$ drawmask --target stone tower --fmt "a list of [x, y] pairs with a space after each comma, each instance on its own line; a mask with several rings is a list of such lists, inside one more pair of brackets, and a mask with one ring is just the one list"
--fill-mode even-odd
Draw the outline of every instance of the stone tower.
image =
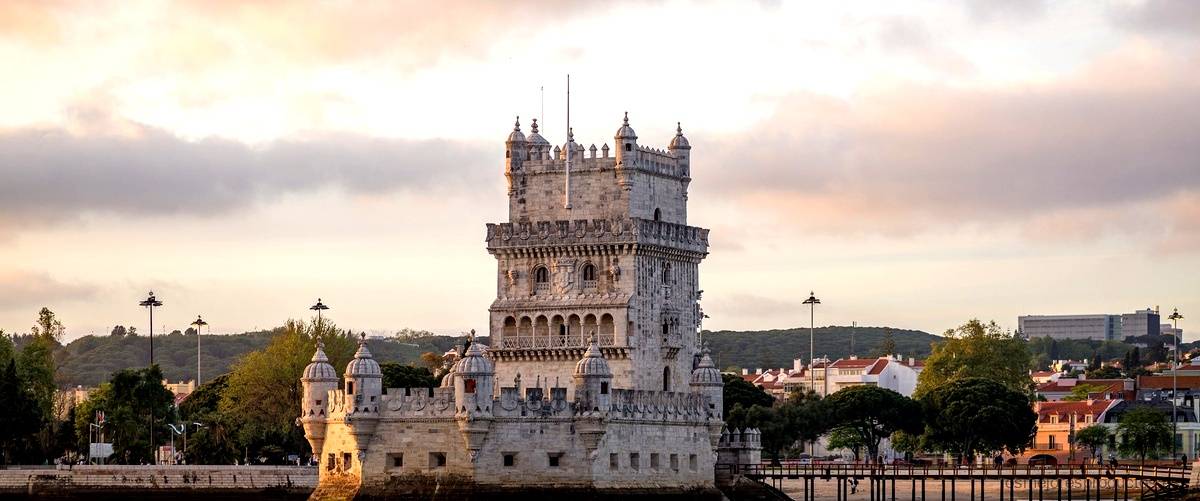
[[[687, 194], [690, 181], [690, 145], [679, 127], [667, 151], [642, 146], [626, 115], [614, 136], [615, 155], [611, 156], [609, 145], [585, 147], [570, 137], [562, 147], [553, 146], [539, 134], [535, 120], [528, 138], [520, 131], [519, 121], [506, 141], [505, 176], [508, 184], [509, 222], [487, 225], [487, 249], [497, 260], [497, 296], [490, 308], [491, 357], [496, 361], [496, 378], [510, 382], [520, 373], [522, 380], [545, 386], [564, 387], [571, 382], [576, 361], [585, 355], [591, 335], [611, 367], [613, 386], [633, 389], [687, 392], [697, 356], [698, 266], [707, 253], [708, 230], [687, 225]], [[567, 149], [571, 150], [568, 192]]]

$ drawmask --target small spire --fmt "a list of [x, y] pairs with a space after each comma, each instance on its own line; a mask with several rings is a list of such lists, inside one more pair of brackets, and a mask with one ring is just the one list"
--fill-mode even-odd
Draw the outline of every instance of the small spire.
[[574, 142], [573, 131], [573, 127], [569, 129], [568, 136], [568, 140], [569, 144]]
[[537, 118], [533, 118], [532, 121], [531, 129], [534, 134], [538, 133], [538, 127]]
[[628, 125], [629, 124], [628, 113], [626, 110], [624, 113], [624, 117], [623, 121], [624, 125]]
[[516, 115], [516, 120], [514, 126], [514, 131], [520, 131], [519, 114], [517, 117]]
[[681, 122], [677, 122], [677, 136], [682, 136]]

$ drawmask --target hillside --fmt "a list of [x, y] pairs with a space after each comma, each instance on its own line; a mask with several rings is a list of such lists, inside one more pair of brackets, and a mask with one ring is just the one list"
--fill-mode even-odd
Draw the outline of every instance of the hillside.
[[[733, 367], [746, 368], [768, 368], [791, 367], [794, 358], [808, 359], [809, 349], [809, 328], [792, 328], [779, 330], [757, 331], [705, 331], [703, 340], [710, 346], [714, 360], [721, 369]], [[828, 356], [831, 360], [851, 355], [850, 342], [852, 330], [854, 334], [854, 354], [862, 357], [874, 355], [884, 337], [885, 331], [891, 332], [897, 353], [903, 356], [922, 358], [930, 354], [930, 344], [942, 338], [922, 331], [877, 327], [828, 326], [814, 329], [814, 350], [817, 357]]]
[[[61, 348], [57, 353], [60, 369], [60, 384], [67, 386], [81, 385], [93, 386], [107, 380], [113, 372], [124, 368], [145, 366], [149, 359], [149, 340], [147, 336], [86, 336], [73, 341]], [[241, 355], [264, 347], [272, 335], [271, 330], [231, 335], [205, 335], [200, 339], [201, 349], [202, 375], [205, 380], [227, 372]], [[156, 335], [154, 340], [155, 360], [162, 368], [165, 376], [171, 381], [188, 380], [195, 378], [196, 358], [196, 336], [179, 333]], [[463, 337], [435, 336], [422, 336], [401, 341], [397, 339], [368, 340], [368, 345], [377, 361], [388, 362], [416, 363], [423, 352], [443, 353], [452, 346], [463, 343]], [[480, 342], [487, 343], [487, 337], [482, 337]]]

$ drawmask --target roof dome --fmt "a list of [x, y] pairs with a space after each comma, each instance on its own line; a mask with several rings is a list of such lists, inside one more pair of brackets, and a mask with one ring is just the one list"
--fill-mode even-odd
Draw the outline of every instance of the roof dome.
[[626, 111], [625, 114], [623, 124], [618, 130], [615, 135], [615, 139], [637, 139], [636, 133], [629, 124], [628, 115]]
[[338, 377], [334, 368], [330, 363], [326, 355], [323, 350], [323, 343], [318, 341], [316, 351], [311, 359], [311, 363], [307, 365], [303, 372], [302, 381], [337, 381]]
[[372, 355], [366, 347], [365, 334], [360, 337], [359, 346], [353, 358], [348, 364], [345, 371], [345, 377], [352, 378], [374, 377], [381, 378], [382, 374], [379, 364], [374, 360]]
[[525, 142], [525, 137], [520, 130], [519, 117], [517, 117], [513, 130], [508, 137], [507, 142]]
[[589, 346], [582, 359], [577, 363], [574, 374], [576, 376], [600, 376], [611, 377], [612, 375], [610, 368], [606, 360], [602, 355], [594, 338], [590, 342]]
[[677, 134], [672, 140], [669, 145], [669, 149], [675, 150], [676, 149], [690, 149], [690, 145], [688, 141], [682, 133], [681, 124], [677, 122]]
[[723, 378], [710, 357], [707, 348], [702, 353], [701, 359], [696, 369], [692, 372], [691, 379], [691, 384], [696, 385], [723, 385]]
[[452, 367], [452, 373], [456, 375], [470, 376], [475, 375], [494, 374], [494, 365], [492, 361], [485, 357], [480, 343], [474, 342], [474, 337], [472, 334], [469, 346], [461, 359]]
[[535, 119], [532, 120], [531, 131], [528, 141], [530, 144], [542, 146], [548, 146], [549, 142], [545, 138], [539, 134], [539, 129], [536, 117]]

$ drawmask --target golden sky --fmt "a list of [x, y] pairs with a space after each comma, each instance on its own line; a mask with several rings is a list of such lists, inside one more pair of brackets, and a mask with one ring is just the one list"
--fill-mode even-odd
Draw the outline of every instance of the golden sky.
[[799, 304], [811, 288], [822, 298], [817, 324], [889, 325], [938, 332], [975, 316], [1015, 328], [1017, 314], [1116, 313], [1157, 305], [1200, 316], [1200, 23], [1200, 3], [1184, 1], [1043, 2], [1032, 0], [939, 2], [529, 2], [15, 1], [0, 3], [0, 166], [0, 329], [26, 331], [43, 304], [60, 313], [71, 337], [147, 322], [137, 303], [152, 288], [166, 304], [156, 315], [156, 328], [180, 329], [201, 313], [218, 333], [276, 326], [322, 296], [339, 324], [359, 330], [486, 331], [487, 306], [494, 295], [494, 262], [483, 247], [484, 223], [505, 220], [502, 144], [515, 116], [539, 119], [550, 142], [564, 142], [564, 75], [572, 74], [572, 125], [583, 144], [609, 142], [626, 110], [643, 143], [665, 147], [680, 120], [694, 148], [690, 224], [711, 228], [712, 253], [700, 268], [709, 329], [760, 329], [805, 325], [808, 314]]

